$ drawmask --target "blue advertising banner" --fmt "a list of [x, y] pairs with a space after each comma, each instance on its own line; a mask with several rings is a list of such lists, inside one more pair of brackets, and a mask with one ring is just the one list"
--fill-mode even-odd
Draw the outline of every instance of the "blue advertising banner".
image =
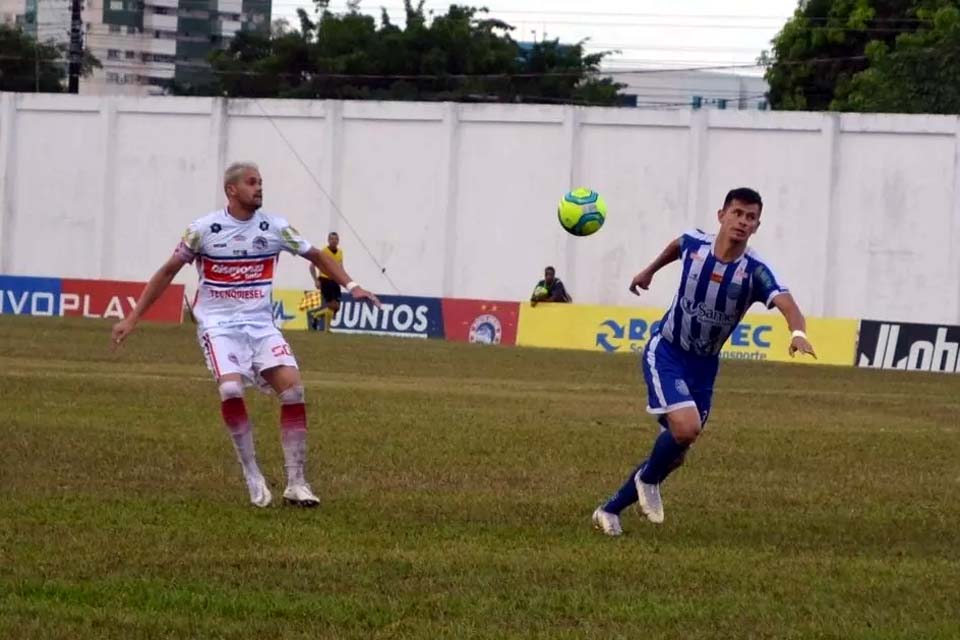
[[379, 309], [367, 303], [358, 303], [345, 295], [339, 311], [331, 324], [332, 331], [342, 333], [357, 333], [422, 338], [444, 338], [444, 330], [441, 300], [437, 298], [385, 295], [379, 296], [383, 307]]
[[14, 276], [0, 275], [0, 313], [7, 314], [43, 316], [57, 316], [62, 315], [61, 304], [62, 282], [60, 278], [49, 278]]

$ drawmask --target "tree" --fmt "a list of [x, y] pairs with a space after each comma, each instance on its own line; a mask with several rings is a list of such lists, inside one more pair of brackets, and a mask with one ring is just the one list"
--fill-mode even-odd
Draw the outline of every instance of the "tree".
[[[65, 59], [66, 46], [49, 43], [40, 43], [20, 29], [0, 25], [0, 91], [25, 92], [63, 92], [67, 67]], [[84, 76], [89, 75], [94, 67], [100, 67], [100, 63], [86, 50], [80, 68]]]
[[834, 107], [834, 100], [838, 93], [844, 93], [854, 77], [868, 68], [870, 61], [867, 55], [867, 47], [892, 46], [899, 35], [914, 32], [924, 22], [916, 11], [932, 2], [925, 0], [801, 0], [794, 15], [772, 41], [772, 53], [765, 52], [760, 61], [767, 66], [765, 77], [770, 86], [769, 99], [774, 109], [824, 110]]
[[849, 111], [960, 114], [960, 10], [954, 6], [945, 6], [936, 10], [919, 8], [917, 16], [927, 22], [917, 32], [900, 35], [892, 48], [882, 42], [871, 43], [867, 48], [868, 68], [855, 76], [840, 92], [834, 103], [835, 108]]
[[384, 10], [379, 21], [358, 11], [358, 3], [352, 3], [348, 12], [337, 16], [327, 9], [327, 0], [316, 0], [317, 19], [299, 10], [299, 32], [276, 30], [272, 36], [240, 33], [227, 50], [214, 53], [211, 59], [215, 80], [209, 92], [231, 96], [419, 100], [573, 102], [615, 105], [621, 85], [600, 76], [599, 66], [607, 53], [584, 54], [583, 43], [565, 46], [554, 40], [523, 48], [511, 38], [512, 25], [486, 17], [484, 9], [453, 5], [443, 14], [428, 19], [421, 0], [416, 6], [405, 0], [406, 22], [403, 29], [392, 23]]

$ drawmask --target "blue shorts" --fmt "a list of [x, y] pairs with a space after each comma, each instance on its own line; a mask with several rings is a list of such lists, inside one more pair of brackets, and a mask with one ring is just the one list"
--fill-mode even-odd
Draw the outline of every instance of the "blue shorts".
[[684, 407], [695, 407], [700, 414], [702, 424], [705, 424], [710, 412], [714, 382], [718, 371], [719, 356], [698, 356], [682, 350], [664, 339], [658, 334], [650, 340], [643, 352], [642, 359], [642, 368], [648, 391], [648, 413], [660, 416]]

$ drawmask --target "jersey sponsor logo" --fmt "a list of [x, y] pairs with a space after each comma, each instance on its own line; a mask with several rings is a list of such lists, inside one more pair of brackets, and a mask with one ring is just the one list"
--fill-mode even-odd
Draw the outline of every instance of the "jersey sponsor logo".
[[270, 257], [257, 260], [239, 261], [227, 261], [219, 262], [214, 259], [204, 259], [203, 270], [204, 280], [214, 283], [244, 283], [265, 280], [272, 280], [274, 259]]
[[857, 367], [953, 373], [960, 373], [960, 327], [954, 326], [888, 322], [865, 320], [861, 322], [857, 353]]
[[739, 318], [736, 315], [727, 313], [717, 309], [710, 309], [703, 303], [696, 303], [690, 299], [686, 297], [680, 299], [680, 306], [683, 312], [694, 317], [702, 323], [724, 326], [729, 326], [735, 324]]
[[260, 289], [234, 289], [230, 290], [208, 290], [208, 297], [211, 299], [224, 299], [247, 300], [256, 300], [265, 298], [266, 294]]

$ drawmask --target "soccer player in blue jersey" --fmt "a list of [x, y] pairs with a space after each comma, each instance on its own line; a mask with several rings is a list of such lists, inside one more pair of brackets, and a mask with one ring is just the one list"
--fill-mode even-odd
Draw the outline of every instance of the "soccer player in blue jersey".
[[660, 486], [669, 474], [681, 465], [690, 446], [696, 441], [709, 416], [714, 382], [718, 370], [720, 350], [749, 307], [758, 301], [783, 313], [792, 334], [789, 352], [816, 355], [805, 334], [805, 318], [788, 290], [780, 284], [769, 265], [747, 246], [749, 239], [759, 228], [763, 204], [760, 195], [751, 188], [737, 188], [728, 193], [718, 214], [720, 228], [716, 236], [693, 230], [672, 241], [652, 263], [633, 278], [629, 289], [636, 295], [649, 288], [654, 275], [663, 267], [679, 259], [683, 265], [679, 289], [672, 304], [643, 352], [642, 366], [648, 393], [648, 412], [658, 417], [661, 429], [649, 455], [630, 475], [622, 487], [592, 514], [594, 526], [609, 536], [622, 535], [619, 513], [636, 502], [647, 519], [654, 523], [662, 523], [664, 518]]

